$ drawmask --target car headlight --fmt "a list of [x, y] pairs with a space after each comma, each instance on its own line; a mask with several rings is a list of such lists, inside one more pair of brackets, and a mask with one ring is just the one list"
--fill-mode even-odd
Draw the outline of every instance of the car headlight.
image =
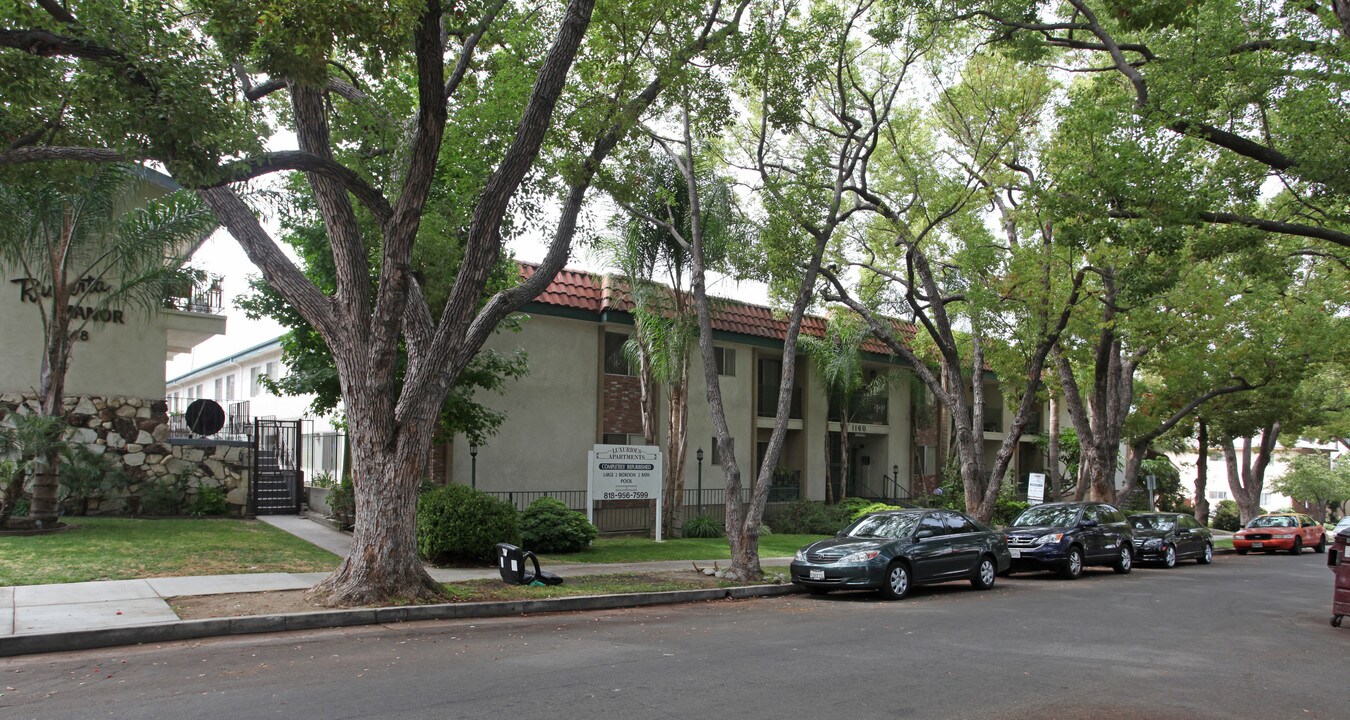
[[839, 562], [845, 564], [864, 563], [876, 558], [881, 553], [877, 550], [868, 550], [853, 553], [842, 558]]
[[794, 561], [802, 562], [806, 561], [806, 554], [804, 549], [799, 549], [796, 553], [794, 557]]
[[1158, 547], [1162, 545], [1162, 540], [1157, 538], [1147, 539], [1144, 543], [1144, 547], [1149, 548], [1154, 548]]
[[1038, 546], [1041, 545], [1060, 542], [1065, 535], [1062, 533], [1050, 533], [1037, 538], [1034, 544]]
[[1296, 536], [1292, 534], [1275, 534], [1272, 538], [1279, 539], [1291, 539]]

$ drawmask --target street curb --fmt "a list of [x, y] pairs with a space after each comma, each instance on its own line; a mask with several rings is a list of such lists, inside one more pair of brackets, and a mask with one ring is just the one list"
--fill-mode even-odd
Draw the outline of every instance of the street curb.
[[614, 609], [730, 599], [779, 596], [803, 592], [797, 585], [782, 584], [694, 590], [569, 597], [550, 599], [351, 609], [275, 615], [206, 619], [58, 633], [0, 636], [0, 657], [190, 640], [213, 637], [397, 623], [430, 620], [449, 620], [543, 613]]

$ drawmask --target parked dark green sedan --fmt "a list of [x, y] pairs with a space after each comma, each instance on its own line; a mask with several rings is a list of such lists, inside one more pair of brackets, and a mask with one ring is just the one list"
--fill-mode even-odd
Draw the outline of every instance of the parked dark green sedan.
[[994, 585], [997, 575], [1010, 568], [1011, 557], [1004, 537], [959, 512], [949, 510], [918, 509], [870, 514], [856, 521], [833, 538], [818, 541], [799, 550], [791, 566], [792, 581], [819, 595], [833, 590], [878, 589], [889, 599], [901, 599], [915, 585], [966, 579], [977, 589], [986, 590]]

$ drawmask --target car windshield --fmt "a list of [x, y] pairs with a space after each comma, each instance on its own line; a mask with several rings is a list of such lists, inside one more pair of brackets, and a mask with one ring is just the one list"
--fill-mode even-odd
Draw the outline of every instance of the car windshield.
[[1254, 519], [1249, 523], [1248, 527], [1253, 528], [1288, 528], [1297, 526], [1295, 519], [1288, 516], [1262, 516]]
[[1344, 517], [1335, 525], [1334, 530], [1338, 531], [1344, 530], [1350, 527], [1350, 516], [1346, 516], [1348, 517]]
[[1174, 519], [1168, 516], [1152, 515], [1136, 515], [1130, 517], [1130, 521], [1133, 528], [1137, 530], [1149, 530], [1170, 531], [1176, 528], [1176, 524]]
[[1077, 506], [1050, 505], [1034, 507], [1024, 511], [1010, 526], [1017, 527], [1049, 526], [1056, 527], [1067, 527], [1073, 525], [1077, 518], [1079, 511]]
[[907, 536], [913, 529], [919, 517], [918, 513], [905, 513], [903, 514], [882, 514], [870, 515], [860, 519], [846, 529], [843, 534], [851, 537], [866, 538], [896, 538]]

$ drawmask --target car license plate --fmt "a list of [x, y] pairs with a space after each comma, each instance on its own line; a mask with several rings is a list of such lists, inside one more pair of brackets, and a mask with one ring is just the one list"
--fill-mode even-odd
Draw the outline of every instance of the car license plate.
[[825, 580], [825, 574], [823, 570], [809, 570], [809, 578], [812, 580]]
[[1011, 557], [1015, 559], [1021, 557], [1021, 549], [1011, 549], [1010, 551]]
[[1263, 547], [1263, 543], [1259, 542], [1253, 542], [1252, 545], [1253, 548], [1261, 548]]

